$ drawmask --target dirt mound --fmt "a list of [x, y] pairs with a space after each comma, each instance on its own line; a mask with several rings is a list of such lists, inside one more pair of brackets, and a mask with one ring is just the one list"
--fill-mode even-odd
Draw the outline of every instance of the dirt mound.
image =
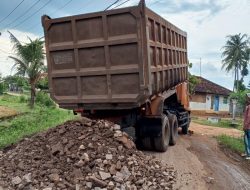
[[16, 147], [10, 149], [0, 153], [0, 190], [5, 189], [40, 189], [44, 190], [65, 189], [74, 189], [78, 190], [87, 189], [147, 189], [172, 189], [175, 179], [176, 174], [173, 168], [167, 166], [151, 156], [146, 156], [140, 151], [136, 150], [134, 144], [129, 138], [126, 133], [120, 131], [120, 126], [106, 121], [101, 121], [82, 120], [80, 121], [71, 121], [42, 133], [26, 139], [18, 143]]

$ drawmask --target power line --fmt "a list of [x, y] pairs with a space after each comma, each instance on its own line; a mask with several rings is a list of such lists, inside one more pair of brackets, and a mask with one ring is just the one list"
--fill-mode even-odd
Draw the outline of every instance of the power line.
[[19, 26], [23, 23], [30, 19], [32, 17], [36, 14], [42, 9], [48, 5], [52, 0], [48, 0], [44, 5], [34, 12], [19, 23], [13, 27], [11, 28], [13, 29]]
[[110, 5], [105, 9], [103, 10], [106, 11], [107, 10], [114, 5], [120, 1], [121, 0], [116, 0], [115, 2]]
[[161, 1], [162, 0], [158, 0], [156, 1], [149, 5], [151, 5], [151, 6], [157, 3], [160, 3]]
[[[30, 28], [34, 28], [29, 31], [38, 31], [36, 30], [40, 28], [37, 27], [40, 27], [36, 25], [38, 24], [34, 25], [32, 25], [34, 26]], [[84, 8], [88, 7], [90, 5], [95, 1], [91, 0], [90, 1], [85, 4], [87, 5], [84, 5]], [[79, 9], [76, 11], [73, 12], [77, 12], [81, 10], [83, 10], [81, 9], [83, 8]], [[64, 5], [63, 9], [65, 7]], [[56, 12], [58, 11], [57, 9]], [[46, 14], [49, 15], [51, 14]], [[54, 14], [54, 13], [53, 12], [53, 14]], [[82, 14], [82, 13], [81, 12], [81, 14]]]
[[[70, 0], [67, 2], [59, 8], [54, 11], [53, 13], [48, 13], [50, 14], [54, 14], [60, 10], [64, 8], [70, 3], [74, 0]], [[34, 25], [31, 27], [29, 28], [32, 28], [28, 31], [33, 31], [33, 30], [38, 28], [40, 26], [36, 24]]]
[[3, 27], [4, 28], [5, 28], [11, 25], [16, 22], [16, 21], [20, 19], [28, 13], [30, 12], [28, 11], [31, 11], [34, 6], [38, 4], [41, 0], [38, 0], [30, 6], [24, 13], [19, 16], [14, 20], [8, 24]]
[[126, 3], [130, 1], [131, 0], [127, 0], [123, 2], [116, 6], [111, 9], [113, 9], [117, 8]]
[[[95, 2], [96, 1], [91, 0], [83, 7], [85, 8], [91, 4]], [[77, 12], [83, 9], [81, 8], [77, 10]]]
[[9, 14], [1, 20], [0, 19], [0, 23], [1, 23], [5, 20], [18, 8], [25, 0], [22, 0]]
[[55, 9], [54, 13], [50, 13], [53, 14], [54, 14], [60, 10], [64, 8], [74, 0], [70, 0], [67, 2], [62, 6], [56, 10]]

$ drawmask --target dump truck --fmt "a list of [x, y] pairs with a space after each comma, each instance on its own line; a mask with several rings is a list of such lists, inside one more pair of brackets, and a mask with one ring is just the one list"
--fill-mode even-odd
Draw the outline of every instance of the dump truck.
[[44, 29], [49, 83], [49, 90], [51, 98], [62, 108], [69, 109], [88, 118], [110, 119], [124, 128], [133, 126], [135, 130], [135, 139], [137, 146], [143, 149], [159, 151], [166, 151], [169, 145], [175, 145], [179, 127], [187, 135], [190, 120], [188, 89], [187, 33], [183, 31], [146, 7], [144, 0], [137, 5], [130, 7], [52, 19], [46, 15], [42, 16], [42, 24]]

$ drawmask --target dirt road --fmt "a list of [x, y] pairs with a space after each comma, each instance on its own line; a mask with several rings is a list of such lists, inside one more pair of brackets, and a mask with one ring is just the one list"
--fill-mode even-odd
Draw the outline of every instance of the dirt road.
[[[230, 157], [220, 150], [217, 143], [215, 139], [210, 136], [208, 136], [213, 134], [211, 132], [206, 136], [201, 129], [199, 124], [197, 128], [196, 127], [197, 124], [192, 123], [191, 128], [195, 133], [191, 136], [187, 135], [187, 136], [180, 135], [177, 143], [174, 147], [170, 147], [167, 152], [163, 153], [149, 153], [154, 155], [163, 161], [169, 164], [174, 166], [177, 171], [178, 182], [175, 186], [175, 189], [191, 190], [195, 189], [204, 190], [208, 189], [215, 190], [236, 190], [248, 190], [250, 187], [250, 170], [249, 166], [244, 166], [242, 162], [242, 158], [235, 155]], [[205, 129], [209, 131], [215, 130], [216, 134], [220, 134], [220, 132], [216, 131], [221, 129], [214, 129], [214, 127], [206, 126]], [[226, 129], [227, 133], [233, 133], [231, 132]]]

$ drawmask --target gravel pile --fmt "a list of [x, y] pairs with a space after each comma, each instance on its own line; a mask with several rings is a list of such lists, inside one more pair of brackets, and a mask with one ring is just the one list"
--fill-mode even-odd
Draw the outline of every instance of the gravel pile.
[[126, 133], [120, 131], [120, 126], [107, 121], [100, 120], [94, 121], [84, 119], [79, 121], [71, 121], [30, 138], [26, 138], [20, 142], [15, 146], [7, 148], [0, 153], [0, 190], [4, 189], [47, 190], [54, 190], [58, 189], [62, 190], [105, 189], [126, 189], [130, 190], [143, 189], [172, 189], [175, 182], [175, 178], [176, 174], [173, 168], [167, 166], [151, 156], [147, 156], [140, 151], [136, 150], [135, 146]]

